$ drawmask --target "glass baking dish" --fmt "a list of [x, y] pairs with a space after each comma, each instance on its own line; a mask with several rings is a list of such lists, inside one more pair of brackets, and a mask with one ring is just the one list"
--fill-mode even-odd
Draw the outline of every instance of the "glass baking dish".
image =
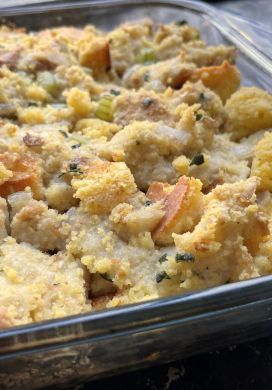
[[[0, 332], [0, 389], [29, 389], [50, 386], [55, 387], [79, 382], [172, 360], [250, 339], [267, 335], [272, 330], [272, 275], [247, 281], [230, 284], [194, 293], [141, 303], [123, 307], [13, 328]], [[260, 86], [272, 92], [272, 67], [268, 39], [270, 33], [251, 21], [247, 21], [198, 2], [182, 0], [161, 1], [143, 0], [132, 0], [94, 1], [90, 0], [64, 3], [30, 4], [24, 7], [14, 7], [0, 6], [0, 16], [3, 21], [8, 22], [34, 30], [66, 24], [81, 25], [92, 23], [103, 29], [109, 29], [122, 22], [143, 17], [150, 17], [157, 22], [167, 22], [186, 19], [193, 25], [199, 28], [203, 37], [209, 44], [230, 43], [236, 45], [239, 50], [238, 66], [241, 70], [244, 84]], [[266, 47], [265, 53], [259, 48]]]

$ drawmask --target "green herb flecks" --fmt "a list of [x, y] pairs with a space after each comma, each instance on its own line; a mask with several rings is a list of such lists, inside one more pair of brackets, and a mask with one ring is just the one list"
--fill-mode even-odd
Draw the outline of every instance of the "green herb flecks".
[[59, 175], [58, 176], [59, 178], [68, 173], [75, 174], [82, 174], [84, 173], [76, 163], [71, 163], [70, 162], [68, 171], [64, 172], [63, 172]]
[[194, 156], [190, 163], [190, 166], [195, 165], [200, 165], [204, 163], [205, 162], [204, 155], [202, 154], [198, 154]]
[[159, 283], [165, 279], [170, 279], [170, 278], [165, 271], [161, 271], [157, 273], [156, 276], [156, 282]]
[[117, 90], [111, 89], [110, 92], [111, 95], [115, 96], [119, 96], [121, 92]]
[[168, 261], [167, 254], [168, 253], [163, 254], [159, 259], [159, 263], [162, 263]]
[[59, 132], [66, 138], [68, 138], [69, 137], [67, 132], [63, 130], [59, 129]]
[[182, 262], [194, 262], [195, 258], [193, 254], [189, 253], [184, 253], [182, 254], [178, 253], [175, 255], [175, 259], [177, 263]]
[[69, 172], [72, 173], [83, 173], [78, 166], [78, 164], [74, 163], [70, 163], [69, 166]]
[[150, 200], [148, 200], [145, 202], [145, 206], [149, 206], [152, 205], [152, 201]]
[[75, 144], [71, 146], [72, 149], [76, 149], [82, 146], [81, 145], [80, 143], [77, 144]]
[[204, 94], [202, 91], [199, 96], [199, 101], [201, 104], [205, 102], [206, 99]]
[[200, 113], [196, 112], [195, 115], [195, 117], [196, 121], [200, 121], [202, 119], [203, 115]]

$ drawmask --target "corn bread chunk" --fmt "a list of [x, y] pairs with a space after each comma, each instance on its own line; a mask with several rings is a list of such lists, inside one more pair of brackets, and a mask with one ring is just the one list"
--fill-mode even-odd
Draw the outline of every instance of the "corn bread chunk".
[[[141, 233], [132, 238], [128, 243], [119, 238], [115, 232], [110, 229], [110, 223], [108, 218], [104, 216], [91, 216], [78, 209], [71, 218], [72, 233], [71, 240], [68, 246], [69, 253], [74, 257], [79, 259], [87, 268], [91, 275], [98, 275], [103, 279], [111, 283], [111, 287], [107, 285], [109, 292], [112, 292], [112, 283], [115, 287], [115, 292], [114, 296], [120, 295], [120, 302], [134, 302], [140, 299], [149, 299], [157, 296], [157, 286], [155, 276], [158, 260], [161, 254], [155, 249], [150, 233]], [[90, 288], [92, 295], [92, 280]], [[115, 306], [121, 303], [111, 303]], [[93, 287], [97, 288], [97, 284]]]
[[79, 50], [79, 61], [81, 65], [91, 68], [95, 76], [104, 71], [104, 72], [111, 68], [111, 62], [108, 39], [104, 37], [96, 37], [88, 42], [84, 40], [80, 45]]
[[271, 107], [272, 103], [272, 96], [262, 89], [254, 87], [243, 87], [230, 97], [226, 104], [225, 108], [229, 119], [226, 125], [227, 131], [230, 131], [234, 140], [238, 140], [260, 130], [272, 127], [272, 111]]
[[[241, 146], [229, 140], [229, 134], [215, 134], [213, 140], [209, 148], [204, 148], [202, 154], [204, 162], [200, 165], [193, 164], [188, 167], [188, 174], [200, 179], [203, 184], [203, 188], [205, 192], [212, 190], [216, 185], [226, 183], [234, 183], [241, 180], [245, 180], [250, 174], [249, 160], [252, 154], [250, 147], [245, 146], [244, 152]], [[240, 148], [242, 153], [240, 155]]]
[[138, 192], [128, 199], [128, 203], [120, 203], [113, 209], [109, 217], [112, 228], [122, 240], [127, 242], [134, 237], [138, 236], [139, 234], [150, 233], [154, 230], [165, 214], [163, 210], [163, 205], [161, 201], [157, 201], [153, 202], [149, 200], [147, 196], [140, 192]]
[[178, 114], [181, 118], [175, 127], [171, 127], [161, 122], [142, 121], [137, 121], [133, 122], [121, 130], [107, 143], [100, 148], [99, 153], [101, 157], [116, 161], [124, 161], [130, 169], [139, 188], [145, 190], [154, 181], [160, 181], [174, 184], [178, 176], [172, 165], [173, 158], [184, 152], [192, 153], [196, 152], [202, 148], [204, 144], [211, 142], [213, 135], [216, 130], [216, 126], [211, 118], [206, 118], [203, 114], [203, 120], [196, 121], [195, 112], [199, 108], [193, 106], [189, 108], [186, 106], [182, 108]]
[[132, 174], [125, 164], [121, 162], [112, 162], [94, 161], [89, 167], [87, 173], [81, 178], [72, 178], [72, 186], [76, 191], [74, 196], [80, 199], [86, 208], [93, 214], [101, 214], [108, 213], [119, 203], [121, 203], [136, 191], [136, 186]]
[[[84, 286], [83, 271], [79, 263], [74, 260], [70, 261], [61, 253], [51, 256], [42, 253], [38, 250], [25, 243], [17, 244], [14, 239], [9, 237], [4, 242], [0, 247], [1, 254], [0, 261], [1, 272], [0, 275], [1, 286], [0, 295], [0, 302], [1, 312], [4, 313], [5, 322], [3, 325], [3, 318], [0, 322], [2, 326], [9, 325], [18, 325], [40, 320], [60, 317], [66, 315], [75, 314], [87, 310]], [[90, 310], [90, 304], [87, 309]]]
[[263, 137], [255, 146], [254, 151], [254, 155], [252, 163], [251, 171], [251, 175], [259, 177], [260, 179], [259, 189], [272, 191], [272, 157], [271, 153], [272, 139], [272, 133], [266, 132]]
[[[191, 278], [183, 283], [184, 288], [195, 288], [197, 284], [210, 286], [223, 283], [251, 278], [259, 275], [254, 263], [253, 258], [256, 254], [262, 241], [268, 233], [267, 220], [257, 206], [255, 193], [258, 183], [258, 179], [254, 177], [244, 181], [218, 186], [204, 198], [204, 213], [200, 221], [192, 232], [188, 232], [181, 235], [174, 234], [174, 238], [175, 244], [179, 253], [190, 253], [194, 259], [192, 270]], [[173, 265], [166, 265], [166, 271], [170, 277], [172, 272], [183, 277], [183, 261], [172, 269]]]
[[221, 99], [223, 103], [237, 90], [240, 84], [240, 73], [237, 67], [228, 63], [228, 61], [224, 61], [221, 65], [204, 67], [199, 68], [193, 71], [189, 79], [190, 81], [195, 82], [201, 80], [205, 86], [217, 93]]

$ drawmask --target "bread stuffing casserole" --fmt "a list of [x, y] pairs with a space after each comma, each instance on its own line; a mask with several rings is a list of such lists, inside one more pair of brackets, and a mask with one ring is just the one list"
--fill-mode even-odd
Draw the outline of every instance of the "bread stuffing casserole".
[[3, 25], [0, 30], [0, 322], [1, 328], [117, 306], [234, 282], [272, 273], [272, 131], [272, 95], [256, 87], [240, 87], [240, 73], [235, 64], [236, 48], [229, 46], [207, 46], [202, 40], [198, 31], [183, 20], [164, 25], [143, 20], [124, 24], [109, 32], [103, 32], [90, 25], [83, 28], [63, 27], [31, 32]]

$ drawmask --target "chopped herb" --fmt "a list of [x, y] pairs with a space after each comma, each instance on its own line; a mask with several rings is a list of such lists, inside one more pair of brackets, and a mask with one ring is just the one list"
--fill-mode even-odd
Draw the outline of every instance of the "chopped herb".
[[99, 275], [105, 280], [109, 282], [112, 282], [112, 280], [108, 275], [107, 273], [100, 273]]
[[144, 77], [143, 77], [145, 82], [148, 82], [149, 80], [150, 75], [149, 74], [147, 71], [144, 75]]
[[153, 99], [146, 97], [148, 98], [144, 98], [142, 102], [142, 103], [145, 107], [149, 107], [153, 102]]
[[170, 278], [165, 271], [161, 271], [157, 273], [156, 276], [156, 282], [159, 283], [163, 280], [166, 279], [170, 279]]
[[175, 257], [175, 259], [177, 263], [185, 261], [186, 262], [194, 262], [195, 258], [191, 253], [182, 253], [184, 254], [177, 253]]
[[66, 138], [68, 138], [69, 137], [67, 133], [68, 132], [66, 132], [63, 130], [59, 129], [59, 132]]
[[199, 99], [200, 103], [204, 103], [206, 99], [204, 94], [202, 91], [199, 96]]
[[137, 145], [135, 146], [139, 146], [140, 145], [140, 141], [136, 140], [135, 144]]
[[59, 174], [58, 177], [59, 178], [60, 178], [69, 172], [63, 172]]
[[195, 117], [196, 121], [200, 121], [202, 119], [203, 115], [199, 113], [195, 113]]
[[179, 20], [181, 21], [177, 21], [174, 23], [178, 26], [182, 26], [187, 24], [189, 23], [185, 20]]
[[204, 163], [205, 162], [204, 155], [202, 154], [198, 154], [194, 156], [190, 163], [190, 166], [195, 165], [200, 165]]
[[33, 101], [29, 101], [28, 103], [28, 107], [34, 106], [32, 107], [38, 107], [38, 103]]
[[57, 286], [61, 283], [53, 283], [53, 286]]
[[152, 203], [152, 201], [148, 200], [145, 202], [145, 206], [150, 206]]
[[115, 96], [119, 96], [121, 92], [117, 90], [111, 89], [110, 92], [110, 94]]
[[73, 149], [75, 149], [81, 147], [81, 144], [79, 143], [77, 144], [75, 144], [70, 147]]
[[162, 263], [168, 260], [167, 257], [167, 253], [163, 254], [159, 259], [159, 263]]
[[78, 169], [79, 169], [77, 164], [75, 163], [70, 163], [69, 166], [70, 173], [72, 171], [76, 171], [77, 173]]

